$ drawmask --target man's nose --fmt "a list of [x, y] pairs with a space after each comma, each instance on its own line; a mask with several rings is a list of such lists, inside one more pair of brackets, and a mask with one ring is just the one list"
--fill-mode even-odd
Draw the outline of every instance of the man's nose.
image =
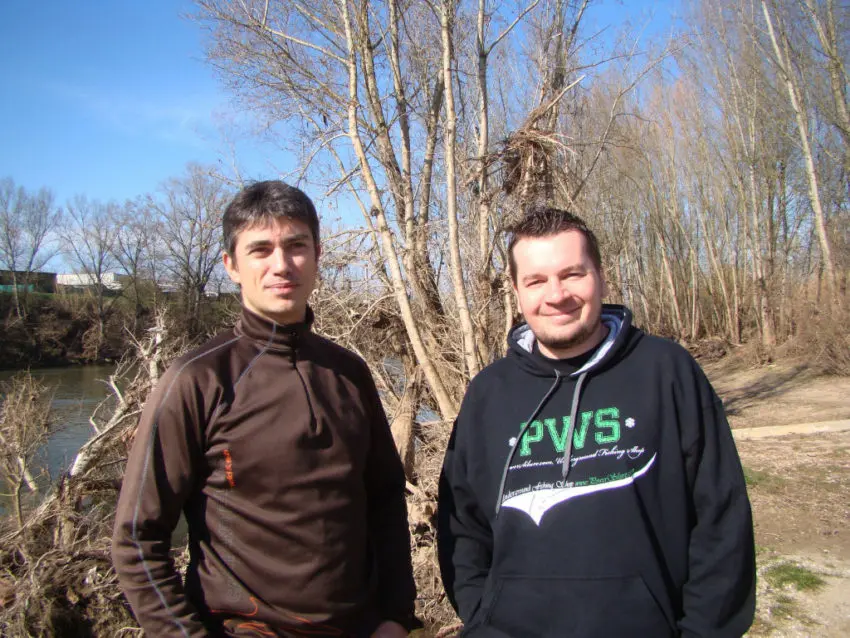
[[277, 273], [284, 273], [288, 271], [289, 267], [289, 261], [283, 247], [276, 247], [273, 252], [271, 257], [272, 261], [272, 269]]
[[561, 302], [568, 296], [568, 292], [565, 288], [562, 281], [558, 278], [554, 278], [547, 283], [546, 298], [547, 302], [552, 304]]

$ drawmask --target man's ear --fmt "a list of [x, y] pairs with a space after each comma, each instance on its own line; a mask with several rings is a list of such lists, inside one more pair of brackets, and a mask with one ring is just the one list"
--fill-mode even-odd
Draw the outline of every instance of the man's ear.
[[518, 310], [520, 307], [519, 299], [519, 295], [517, 285], [514, 279], [510, 277], [511, 287], [513, 294], [516, 304]]
[[223, 251], [222, 256], [223, 264], [228, 275], [233, 282], [237, 284], [241, 284], [241, 278], [237, 267], [235, 258], [230, 255], [227, 251]]
[[322, 251], [321, 244], [317, 242], [315, 246], [315, 253], [316, 259], [318, 262], [318, 260], [321, 255]]

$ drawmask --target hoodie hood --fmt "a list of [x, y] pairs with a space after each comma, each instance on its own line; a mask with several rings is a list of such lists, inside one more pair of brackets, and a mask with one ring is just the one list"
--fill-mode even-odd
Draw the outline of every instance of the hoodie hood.
[[[608, 328], [608, 334], [596, 350], [593, 356], [580, 368], [569, 376], [575, 377], [601, 367], [617, 357], [626, 344], [632, 323], [632, 312], [624, 306], [613, 304], [602, 304], [601, 322]], [[534, 352], [534, 345], [537, 340], [529, 325], [525, 322], [513, 327], [508, 336], [509, 356], [515, 357], [520, 366], [528, 372], [537, 376], [554, 377], [557, 371], [550, 361], [541, 355]]]

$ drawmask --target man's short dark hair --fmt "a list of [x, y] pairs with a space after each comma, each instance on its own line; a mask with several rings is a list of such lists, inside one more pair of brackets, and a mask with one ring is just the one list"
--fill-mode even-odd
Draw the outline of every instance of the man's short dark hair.
[[271, 223], [278, 219], [289, 219], [305, 223], [310, 229], [315, 245], [319, 246], [319, 219], [313, 202], [303, 191], [279, 180], [269, 180], [257, 182], [241, 190], [226, 208], [222, 222], [223, 238], [225, 250], [233, 257], [238, 234], [246, 228], [265, 223]]
[[521, 239], [547, 237], [570, 231], [577, 231], [584, 236], [588, 253], [598, 272], [602, 273], [601, 257], [598, 242], [595, 235], [581, 218], [566, 210], [538, 205], [533, 205], [526, 210], [522, 218], [510, 225], [507, 230], [510, 235], [508, 246], [509, 267], [511, 279], [516, 284], [517, 267], [513, 251], [517, 242]]

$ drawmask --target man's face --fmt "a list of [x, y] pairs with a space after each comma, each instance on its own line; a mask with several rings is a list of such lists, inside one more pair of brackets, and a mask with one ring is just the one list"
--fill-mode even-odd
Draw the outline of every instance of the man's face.
[[569, 230], [555, 235], [536, 238], [522, 238], [513, 246], [516, 271], [514, 288], [521, 312], [535, 335], [542, 353], [552, 358], [567, 358], [579, 356], [599, 343], [605, 334], [601, 319], [602, 298], [604, 293], [604, 281], [588, 253], [585, 238], [579, 231]]
[[314, 241], [308, 225], [300, 221], [287, 219], [278, 219], [272, 222], [248, 227], [239, 232], [232, 256], [225, 252], [223, 256], [224, 265], [232, 281], [241, 285], [242, 301], [246, 308], [267, 319], [282, 324], [294, 323], [304, 320], [307, 301], [314, 287], [317, 275], [319, 247]]

